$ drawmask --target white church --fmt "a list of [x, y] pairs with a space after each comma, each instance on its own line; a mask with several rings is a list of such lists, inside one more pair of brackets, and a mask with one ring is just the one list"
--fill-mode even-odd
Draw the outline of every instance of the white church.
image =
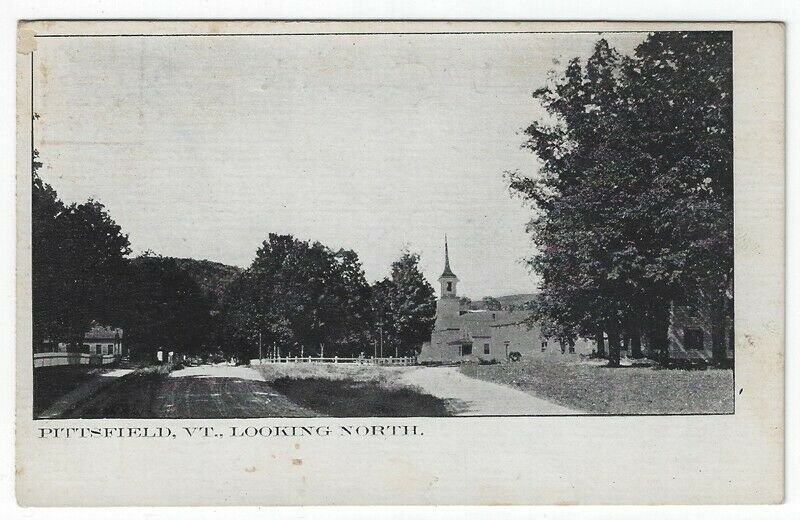
[[448, 245], [445, 238], [445, 264], [443, 272], [438, 280], [440, 284], [440, 296], [437, 302], [436, 319], [430, 342], [424, 342], [418, 360], [423, 363], [429, 362], [492, 361], [507, 361], [511, 353], [518, 352], [523, 359], [544, 356], [572, 356], [592, 353], [593, 345], [588, 340], [580, 339], [573, 345], [562, 344], [554, 339], [546, 338], [538, 325], [525, 323], [530, 316], [530, 310], [462, 310], [457, 294], [458, 277], [453, 273], [450, 265]]

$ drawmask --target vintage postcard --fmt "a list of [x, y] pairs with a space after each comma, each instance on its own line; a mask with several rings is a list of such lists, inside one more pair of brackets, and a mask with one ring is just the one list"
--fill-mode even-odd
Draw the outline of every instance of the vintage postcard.
[[371, 22], [34, 22], [21, 22], [18, 31], [18, 192], [17, 497], [23, 505], [571, 504], [776, 503], [783, 497], [784, 159], [784, 32], [782, 24], [717, 23]]

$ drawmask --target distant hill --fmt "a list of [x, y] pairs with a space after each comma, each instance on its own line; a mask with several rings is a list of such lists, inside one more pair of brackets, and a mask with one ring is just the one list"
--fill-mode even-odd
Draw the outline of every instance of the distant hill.
[[[518, 294], [514, 295], [509, 295], [494, 297], [495, 299], [499, 301], [504, 309], [506, 309], [511, 306], [517, 307], [521, 307], [535, 298], [536, 294]], [[481, 310], [485, 309], [485, 303], [481, 300], [471, 301], [468, 307], [471, 310]]]
[[245, 270], [239, 267], [206, 260], [199, 260], [188, 258], [174, 258], [178, 266], [189, 274], [198, 284], [205, 293], [211, 296], [214, 302], [220, 302], [226, 289], [236, 276]]
[[505, 306], [514, 305], [520, 306], [532, 300], [536, 297], [536, 294], [517, 294], [515, 295], [509, 295], [497, 297], [495, 298], [498, 300]]

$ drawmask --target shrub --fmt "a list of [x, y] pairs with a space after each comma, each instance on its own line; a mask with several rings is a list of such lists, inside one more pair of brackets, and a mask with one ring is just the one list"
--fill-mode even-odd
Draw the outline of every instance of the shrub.
[[514, 351], [509, 354], [509, 360], [513, 362], [517, 362], [521, 360], [522, 356], [520, 352]]

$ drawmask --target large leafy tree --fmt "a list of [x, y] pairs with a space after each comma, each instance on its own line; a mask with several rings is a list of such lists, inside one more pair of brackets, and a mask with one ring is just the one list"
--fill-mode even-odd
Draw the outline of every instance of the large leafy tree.
[[653, 157], [658, 167], [654, 176], [659, 190], [661, 204], [649, 215], [656, 221], [663, 220], [671, 225], [659, 227], [664, 242], [672, 245], [666, 255], [680, 265], [670, 272], [679, 281], [678, 298], [701, 299], [712, 314], [712, 348], [715, 360], [722, 363], [725, 357], [726, 322], [732, 321], [733, 271], [733, 121], [732, 36], [730, 32], [688, 32], [684, 33], [655, 33], [639, 46], [629, 71], [630, 99], [647, 138], [641, 146]]
[[419, 269], [419, 255], [406, 250], [402, 252], [400, 258], [393, 263], [391, 275], [373, 284], [372, 304], [376, 322], [374, 327], [382, 329], [384, 346], [389, 348], [389, 352], [396, 351], [401, 356], [415, 355], [424, 341], [428, 340], [432, 331], [435, 319], [436, 302], [434, 290]]
[[50, 261], [55, 240], [59, 240], [57, 222], [65, 208], [53, 188], [42, 180], [38, 173], [42, 165], [38, 158], [38, 151], [34, 149], [32, 164], [33, 168], [32, 187], [32, 221], [31, 225], [32, 247], [32, 322], [34, 348], [38, 348], [45, 339], [57, 340], [65, 336], [67, 327], [63, 318], [63, 304], [57, 297], [57, 281], [59, 274]]
[[[665, 349], [670, 302], [688, 295], [707, 294], [717, 310], [714, 329], [722, 332], [732, 276], [732, 143], [730, 109], [730, 36], [726, 33], [655, 33], [639, 46], [631, 59], [620, 56], [602, 39], [585, 65], [572, 59], [562, 76], [533, 94], [551, 116], [528, 127], [528, 146], [541, 160], [540, 177], [534, 179], [510, 173], [511, 189], [533, 203], [536, 211], [529, 228], [539, 252], [530, 262], [542, 279], [542, 290], [534, 306], [536, 318], [549, 322], [561, 336], [594, 335], [602, 345], [603, 332], [608, 335], [610, 364], [619, 364], [619, 345], [623, 336], [631, 338], [635, 349], [644, 333], [655, 347]], [[715, 335], [715, 354], [719, 356], [722, 333]]]
[[91, 200], [84, 203], [66, 205], [58, 199], [55, 190], [40, 178], [38, 171], [42, 164], [38, 161], [38, 153], [34, 150], [32, 189], [32, 287], [34, 340], [36, 346], [44, 339], [67, 342], [76, 350], [82, 342], [83, 337], [93, 321], [109, 323], [118, 318], [120, 282], [125, 275], [130, 245], [127, 237], [99, 202]]
[[208, 342], [213, 339], [212, 303], [208, 295], [204, 294], [197, 282], [172, 258], [161, 257], [147, 253], [132, 260], [127, 275], [124, 279], [124, 297], [120, 299], [124, 310], [120, 321], [125, 331], [125, 341], [133, 357], [153, 360], [158, 350], [179, 352], [189, 354], [196, 353], [215, 347]]
[[290, 235], [271, 234], [258, 250], [251, 266], [228, 289], [225, 307], [225, 332], [232, 345], [236, 345], [243, 357], [257, 354], [256, 345], [260, 333], [262, 344], [279, 346], [283, 355], [299, 355], [301, 351], [307, 355], [354, 355], [364, 343], [369, 317], [369, 302], [370, 288], [365, 279], [362, 267], [355, 252], [342, 249], [334, 251], [317, 242], [301, 241]]

